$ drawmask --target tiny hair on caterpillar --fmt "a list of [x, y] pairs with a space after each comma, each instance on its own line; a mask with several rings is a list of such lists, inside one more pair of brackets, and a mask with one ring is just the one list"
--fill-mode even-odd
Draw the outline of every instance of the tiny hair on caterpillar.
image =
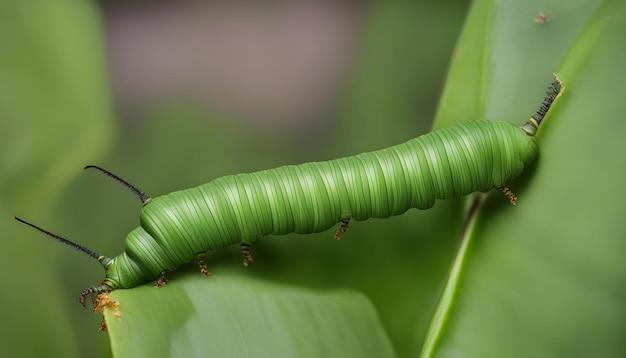
[[253, 262], [249, 247], [260, 237], [293, 233], [307, 234], [325, 231], [339, 223], [335, 238], [339, 239], [346, 230], [351, 220], [361, 221], [371, 218], [384, 218], [401, 214], [412, 208], [429, 209], [436, 200], [465, 195], [478, 191], [500, 190], [514, 204], [518, 198], [505, 185], [521, 174], [524, 169], [537, 158], [539, 151], [535, 135], [542, 121], [553, 103], [566, 89], [555, 73], [554, 80], [538, 110], [520, 127], [501, 121], [469, 121], [431, 132], [400, 144], [383, 149], [328, 161], [289, 165], [263, 171], [223, 176], [200, 186], [152, 198], [127, 181], [106, 170], [94, 165], [85, 166], [100, 171], [127, 187], [141, 200], [140, 225], [127, 235], [124, 252], [115, 257], [104, 256], [19, 218], [15, 219], [45, 234], [94, 258], [104, 267], [106, 277], [100, 284], [89, 287], [80, 294], [79, 301], [84, 306], [87, 297], [121, 289], [132, 288], [147, 282], [155, 282], [155, 286], [163, 286], [167, 281], [164, 275], [197, 257], [202, 275], [209, 276], [205, 256], [207, 252], [236, 244], [240, 244], [245, 266]]

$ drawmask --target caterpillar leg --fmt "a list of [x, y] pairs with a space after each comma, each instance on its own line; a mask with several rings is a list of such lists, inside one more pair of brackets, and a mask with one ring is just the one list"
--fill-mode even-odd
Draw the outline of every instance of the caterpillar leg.
[[210, 273], [208, 270], [206, 263], [206, 252], [202, 252], [202, 253], [197, 254], [197, 261], [200, 268], [200, 272], [204, 275], [203, 276], [207, 277], [211, 274]]
[[168, 281], [166, 277], [166, 274], [170, 271], [168, 270], [163, 270], [159, 275], [153, 286], [159, 288], [157, 287], [162, 287], [166, 285]]
[[340, 226], [339, 228], [334, 235], [334, 239], [336, 240], [340, 240], [342, 235], [345, 233], [348, 227], [351, 218], [345, 218], [340, 221]]
[[509, 200], [512, 205], [515, 205], [517, 200], [517, 198], [516, 196], [508, 187], [504, 186], [495, 187], [497, 188], [495, 189], [503, 193]]
[[85, 301], [85, 299], [89, 296], [93, 297], [92, 298], [92, 302], [95, 306], [97, 302], [96, 300], [98, 295], [106, 292], [110, 292], [112, 290], [109, 286], [102, 284], [104, 285], [93, 286], [88, 288], [83, 291], [79, 297], [79, 302], [80, 302], [82, 306], [86, 308]]
[[241, 246], [241, 251], [243, 255], [244, 259], [243, 263], [244, 267], [248, 267], [249, 264], [253, 262], [253, 259], [250, 252], [250, 245], [248, 244], [242, 243]]

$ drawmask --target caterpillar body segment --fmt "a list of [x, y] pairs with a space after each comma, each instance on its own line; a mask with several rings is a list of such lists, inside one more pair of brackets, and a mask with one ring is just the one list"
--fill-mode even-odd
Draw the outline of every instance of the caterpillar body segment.
[[125, 252], [111, 261], [106, 270], [108, 282], [103, 283], [112, 289], [134, 287], [142, 283], [155, 280], [163, 270], [172, 270], [189, 261], [198, 253], [238, 244], [250, 245], [261, 237], [295, 232], [303, 234], [325, 231], [346, 219], [362, 220], [399, 215], [411, 208], [428, 209], [439, 199], [465, 195], [498, 187], [516, 177], [538, 156], [536, 140], [508, 122], [477, 121], [463, 123], [416, 138], [402, 144], [381, 150], [326, 162], [308, 163], [302, 166], [287, 166], [259, 172], [226, 176], [197, 187], [154, 198], [141, 209], [141, 226], [127, 235]]

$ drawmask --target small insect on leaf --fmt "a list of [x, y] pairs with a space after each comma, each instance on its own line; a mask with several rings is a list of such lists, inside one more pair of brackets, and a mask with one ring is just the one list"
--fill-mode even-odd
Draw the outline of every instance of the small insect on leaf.
[[107, 324], [105, 319], [104, 318], [100, 325], [99, 330], [103, 332], [107, 332], [108, 330]]
[[[114, 317], [119, 318], [123, 316], [120, 310], [120, 303], [117, 301], [109, 298], [109, 292], [104, 292], [97, 295], [94, 301], [93, 313], [103, 313], [106, 308], [112, 312]], [[106, 317], [103, 317], [103, 320], [100, 325], [99, 330], [103, 332], [107, 332], [108, 328], [107, 324]]]
[[544, 24], [550, 21], [550, 20], [547, 15], [543, 12], [539, 12], [541, 13], [537, 14], [535, 18], [534, 17], [534, 22], [542, 24]]
[[117, 301], [109, 298], [109, 292], [105, 292], [97, 295], [95, 301], [93, 312], [96, 313], [100, 312], [103, 313], [105, 309], [109, 309], [113, 314], [114, 317], [122, 317], [122, 314], [120, 310], [121, 304]]

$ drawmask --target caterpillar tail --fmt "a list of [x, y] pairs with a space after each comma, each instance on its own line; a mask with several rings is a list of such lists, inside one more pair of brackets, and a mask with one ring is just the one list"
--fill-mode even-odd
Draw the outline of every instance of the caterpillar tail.
[[564, 93], [566, 88], [556, 73], [552, 73], [555, 79], [551, 85], [546, 93], [546, 96], [534, 115], [530, 117], [527, 121], [521, 128], [527, 135], [534, 137], [541, 122], [548, 112], [550, 108], [556, 99]]

